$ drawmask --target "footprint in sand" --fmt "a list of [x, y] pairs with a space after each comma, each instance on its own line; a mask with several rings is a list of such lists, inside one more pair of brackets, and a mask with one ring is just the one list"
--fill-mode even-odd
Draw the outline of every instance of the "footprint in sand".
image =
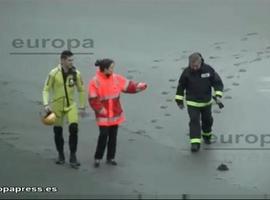
[[0, 132], [0, 135], [10, 135], [8, 136], [13, 135], [21, 135], [18, 133], [6, 131], [2, 131], [4, 132]]
[[213, 113], [218, 114], [222, 112], [219, 110], [214, 109], [213, 112]]
[[220, 177], [215, 177], [216, 180], [224, 180], [224, 178]]
[[258, 57], [259, 56], [265, 53], [261, 51], [260, 51], [258, 52], [257, 53]]
[[241, 37], [241, 41], [247, 41], [249, 39], [246, 37], [242, 38]]
[[210, 56], [209, 59], [216, 59], [220, 57], [217, 56]]
[[235, 77], [232, 75], [230, 75], [225, 78], [230, 79], [231, 79]]
[[172, 99], [166, 99], [166, 102], [172, 102], [174, 100]]
[[130, 139], [127, 140], [131, 142], [133, 142], [137, 140], [135, 139], [130, 138]]
[[169, 82], [175, 82], [177, 80], [175, 79], [169, 79]]
[[168, 113], [167, 112], [164, 116], [168, 117], [172, 115]]
[[156, 119], [152, 119], [151, 122], [152, 123], [156, 123], [158, 121]]
[[258, 35], [258, 33], [257, 32], [253, 32], [251, 33], [247, 33], [246, 36], [251, 36]]
[[167, 106], [163, 106], [165, 105], [159, 107], [162, 109], [167, 109], [169, 107]]
[[132, 132], [135, 134], [142, 135], [146, 133], [146, 131], [144, 130], [139, 130]]
[[172, 89], [176, 89], [178, 87], [176, 86], [171, 86]]
[[155, 69], [159, 68], [159, 66], [152, 66], [153, 69]]
[[222, 91], [225, 93], [231, 90], [231, 88], [226, 88]]
[[235, 82], [231, 85], [235, 86], [239, 86], [240, 84], [236, 82]]
[[9, 84], [9, 82], [7, 81], [0, 81], [0, 85], [5, 86]]
[[244, 62], [235, 63], [234, 66], [239, 66], [245, 64], [247, 64], [247, 61], [242, 61]]
[[228, 95], [223, 98], [225, 99], [233, 99], [231, 98], [233, 97]]
[[215, 49], [220, 50], [222, 48], [220, 46], [216, 46]]
[[270, 50], [270, 46], [267, 47], [265, 48]]
[[180, 58], [175, 58], [173, 61], [177, 62], [181, 60]]
[[156, 126], [155, 128], [159, 130], [163, 129], [163, 127], [161, 126]]
[[164, 60], [161, 59], [157, 59], [153, 60], [153, 62], [160, 62]]
[[214, 45], [218, 45], [225, 44], [225, 42], [215, 42]]
[[247, 70], [245, 69], [241, 69], [238, 71], [242, 73], [243, 72], [247, 72]]
[[250, 63], [257, 62], [262, 60], [263, 59], [259, 57], [255, 59], [251, 61], [250, 62]]
[[165, 91], [164, 91], [160, 94], [165, 95], [169, 94], [169, 92]]
[[135, 73], [139, 71], [136, 70], [128, 70], [128, 73]]
[[235, 59], [240, 59], [242, 56], [239, 54], [236, 54], [232, 55]]

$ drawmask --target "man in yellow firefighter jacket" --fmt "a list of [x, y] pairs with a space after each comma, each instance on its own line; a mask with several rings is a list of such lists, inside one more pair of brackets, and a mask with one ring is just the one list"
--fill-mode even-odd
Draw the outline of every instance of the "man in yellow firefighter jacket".
[[[69, 134], [70, 162], [71, 166], [75, 167], [81, 165], [77, 160], [76, 156], [78, 137], [78, 111], [76, 103], [74, 97], [75, 88], [77, 88], [79, 95], [79, 105], [80, 115], [84, 115], [85, 109], [85, 91], [83, 83], [82, 78], [79, 71], [73, 66], [73, 52], [66, 50], [61, 53], [61, 63], [56, 67], [50, 71], [44, 85], [43, 94], [43, 103], [46, 111], [49, 112], [51, 111], [55, 113], [56, 117], [56, 120], [53, 127], [54, 133], [54, 137], [56, 148], [58, 152], [58, 159], [55, 164], [64, 164], [65, 162], [64, 148], [63, 127], [63, 123], [64, 117], [66, 117], [69, 125]], [[52, 97], [50, 99], [49, 97], [51, 93]]]

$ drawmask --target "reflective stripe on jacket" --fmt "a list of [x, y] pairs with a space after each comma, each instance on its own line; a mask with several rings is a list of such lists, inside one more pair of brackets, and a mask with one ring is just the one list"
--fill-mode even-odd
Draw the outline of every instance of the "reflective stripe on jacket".
[[125, 117], [121, 105], [120, 100], [120, 96], [121, 92], [130, 93], [134, 93], [138, 92], [137, 83], [129, 80], [122, 76], [117, 74], [113, 74], [109, 77], [97, 69], [96, 76], [92, 78], [89, 83], [88, 91], [89, 95], [89, 103], [92, 108], [95, 112], [97, 125], [102, 126], [107, 126], [118, 125], [125, 121]]

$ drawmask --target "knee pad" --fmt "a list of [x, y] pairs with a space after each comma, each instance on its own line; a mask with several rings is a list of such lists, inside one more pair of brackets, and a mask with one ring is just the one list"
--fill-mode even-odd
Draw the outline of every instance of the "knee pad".
[[63, 128], [60, 126], [54, 126], [53, 129], [55, 134], [57, 135], [61, 135], [63, 131]]
[[69, 132], [72, 134], [77, 134], [78, 132], [78, 124], [76, 123], [71, 123], [69, 126]]

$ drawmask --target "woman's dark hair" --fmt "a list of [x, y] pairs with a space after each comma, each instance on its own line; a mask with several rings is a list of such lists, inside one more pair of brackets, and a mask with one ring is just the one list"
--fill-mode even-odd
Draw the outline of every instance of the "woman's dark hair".
[[95, 62], [95, 66], [99, 67], [100, 71], [102, 72], [106, 69], [108, 69], [111, 65], [111, 64], [115, 62], [111, 59], [106, 58], [104, 59], [99, 59]]

